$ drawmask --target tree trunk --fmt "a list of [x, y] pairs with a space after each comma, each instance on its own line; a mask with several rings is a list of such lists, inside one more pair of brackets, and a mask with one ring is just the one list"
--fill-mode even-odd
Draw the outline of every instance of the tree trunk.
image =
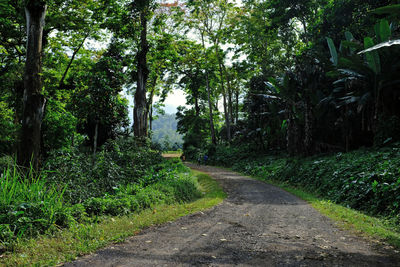
[[149, 128], [150, 132], [152, 131], [153, 115], [153, 104], [150, 105], [149, 118]]
[[314, 121], [312, 112], [312, 108], [310, 103], [311, 102], [307, 100], [305, 104], [305, 120], [304, 139], [304, 151], [307, 156], [311, 155], [313, 148], [313, 121]]
[[207, 57], [205, 44], [204, 39], [204, 33], [201, 33], [202, 44], [204, 52], [206, 69], [206, 84], [208, 100], [209, 109], [210, 127], [210, 129], [212, 142], [215, 146], [217, 143], [214, 126], [213, 119], [213, 109], [212, 105], [210, 88], [209, 81], [209, 76], [207, 64]]
[[134, 135], [137, 137], [147, 137], [147, 122], [146, 99], [146, 84], [149, 72], [147, 65], [147, 54], [148, 50], [147, 33], [147, 23], [146, 12], [143, 10], [140, 15], [141, 25], [141, 38], [140, 47], [139, 51], [137, 55], [137, 86], [134, 98]]
[[229, 115], [228, 106], [226, 98], [226, 93], [227, 92], [223, 91], [223, 101], [224, 113], [226, 126], [227, 136], [227, 140], [230, 144], [231, 140], [231, 127], [230, 123], [231, 123]]
[[383, 118], [381, 118], [383, 106], [382, 99], [382, 83], [380, 82], [378, 82], [378, 77], [375, 76], [374, 83], [375, 99], [375, 103], [373, 119], [373, 131], [374, 135], [376, 135], [379, 129], [379, 120]]
[[146, 117], [148, 118], [149, 126], [149, 131], [153, 130], [152, 129], [152, 125], [153, 117], [152, 119], [153, 114], [152, 110], [153, 104], [153, 100], [155, 92], [155, 88], [157, 81], [157, 76], [155, 76], [152, 81], [151, 85], [151, 89], [149, 97], [147, 100], [146, 105]]
[[218, 48], [217, 44], [215, 47], [216, 53], [218, 60], [219, 69], [221, 82], [221, 88], [223, 96], [223, 104], [225, 120], [227, 135], [227, 140], [229, 144], [231, 141], [231, 133], [230, 120], [229, 113], [227, 105], [227, 94], [225, 89], [224, 80], [224, 71], [225, 67], [223, 65], [219, 56]]
[[235, 121], [236, 125], [238, 123], [239, 113], [239, 89], [235, 91], [235, 101], [236, 107], [235, 107], [236, 109], [235, 111], [236, 115], [235, 113], [236, 117], [236, 123]]
[[93, 161], [95, 161], [95, 157], [97, 149], [98, 137], [98, 132], [99, 122], [100, 121], [96, 120], [95, 129], [93, 143]]
[[45, 3], [31, 0], [27, 2], [25, 9], [27, 24], [27, 36], [26, 59], [24, 82], [23, 111], [21, 135], [20, 145], [19, 143], [18, 163], [23, 166], [28, 167], [32, 164], [32, 167], [37, 171], [39, 167], [39, 162], [41, 142], [41, 127], [44, 113], [45, 99], [42, 93], [42, 81], [41, 77], [42, 65], [42, 39], [47, 7]]
[[208, 72], [207, 70], [206, 78], [207, 92], [209, 108], [210, 126], [210, 127], [212, 142], [215, 146], [217, 143], [217, 142], [216, 138], [214, 125], [213, 120], [213, 109], [212, 105], [210, 89], [209, 84], [209, 79]]
[[235, 123], [234, 118], [233, 111], [232, 94], [232, 89], [231, 82], [228, 76], [227, 77], [227, 82], [228, 98], [228, 111], [230, 118], [231, 123], [233, 124]]
[[195, 108], [195, 114], [196, 118], [199, 118], [200, 114], [199, 97], [199, 93], [198, 88], [197, 88], [192, 91], [192, 92], [194, 100]]
[[292, 109], [290, 105], [286, 108], [286, 112], [288, 113], [288, 118], [287, 123], [288, 121], [287, 132], [287, 149], [290, 156], [293, 156], [297, 154], [297, 145], [298, 134], [297, 127]]

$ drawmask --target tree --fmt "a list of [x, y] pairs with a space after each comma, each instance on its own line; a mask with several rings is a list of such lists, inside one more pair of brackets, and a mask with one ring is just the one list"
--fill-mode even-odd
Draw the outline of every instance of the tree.
[[218, 0], [208, 6], [209, 10], [209, 15], [210, 19], [208, 27], [205, 28], [206, 32], [214, 47], [215, 51], [215, 55], [217, 59], [218, 65], [220, 85], [223, 98], [224, 113], [227, 135], [227, 140], [230, 144], [231, 138], [231, 122], [229, 108], [231, 101], [226, 100], [232, 100], [228, 97], [229, 93], [227, 91], [225, 83], [226, 73], [226, 69], [224, 61], [224, 53], [220, 51], [220, 45], [223, 40], [226, 39], [226, 32], [227, 28], [226, 23], [227, 18], [230, 14], [230, 10], [232, 9], [232, 5], [226, 0]]
[[159, 98], [158, 102], [160, 103], [164, 102], [167, 95], [170, 91], [177, 78], [175, 73], [172, 73], [175, 67], [178, 64], [177, 43], [180, 37], [173, 33], [174, 30], [166, 14], [165, 13], [169, 11], [164, 9], [169, 7], [166, 7], [155, 10], [157, 11], [153, 18], [152, 24], [151, 24], [149, 41], [150, 47], [148, 55], [149, 77], [147, 84], [147, 101], [146, 108], [149, 125], [149, 129], [152, 130], [154, 97], [158, 96]]
[[195, 28], [200, 36], [205, 60], [206, 85], [207, 91], [209, 110], [210, 131], [212, 143], [216, 145], [217, 141], [215, 131], [213, 114], [213, 110], [212, 95], [210, 85], [210, 79], [208, 63], [208, 57], [207, 53], [206, 44], [207, 33], [213, 30], [214, 21], [215, 17], [219, 15], [213, 11], [214, 4], [216, 4], [211, 1], [207, 1], [203, 0], [201, 1], [188, 1], [188, 7], [192, 8], [191, 12], [191, 17], [189, 21], [188, 20], [188, 25]]
[[18, 164], [28, 167], [31, 162], [33, 168], [37, 170], [39, 166], [39, 162], [41, 142], [41, 127], [44, 113], [45, 99], [42, 93], [42, 51], [43, 45], [42, 40], [47, 6], [46, 1], [40, 1], [28, 0], [25, 7], [27, 26], [27, 35], [26, 58], [24, 81], [24, 99], [21, 138], [18, 156]]
[[134, 97], [134, 132], [135, 136], [140, 137], [147, 137], [147, 118], [146, 87], [149, 71], [147, 65], [147, 55], [149, 48], [147, 37], [147, 29], [148, 17], [150, 13], [150, 0], [144, 0], [142, 1], [134, 1], [133, 5], [136, 11], [139, 12], [140, 20], [140, 44], [138, 50], [137, 57], [137, 85]]
[[124, 53], [125, 47], [113, 38], [107, 50], [89, 73], [83, 78], [90, 81], [88, 88], [84, 88], [76, 93], [74, 97], [75, 114], [80, 120], [80, 131], [88, 136], [94, 153], [96, 153], [97, 147], [102, 145], [109, 139], [115, 139], [119, 130], [128, 127], [128, 119], [127, 100], [123, 98], [120, 94], [127, 79], [124, 69]]

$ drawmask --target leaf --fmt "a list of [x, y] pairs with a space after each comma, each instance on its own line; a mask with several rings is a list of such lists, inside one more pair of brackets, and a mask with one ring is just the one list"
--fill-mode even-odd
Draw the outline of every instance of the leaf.
[[339, 93], [343, 91], [344, 91], [344, 87], [338, 87], [334, 88], [332, 92], [335, 93]]
[[354, 42], [348, 41], [342, 41], [342, 46], [348, 48], [352, 49], [351, 50], [360, 48], [362, 46], [359, 44]]
[[287, 125], [287, 120], [283, 120], [281, 126], [281, 128], [282, 130], [286, 129]]
[[263, 94], [259, 94], [256, 96], [260, 96], [264, 98], [265, 99], [281, 99], [278, 97], [273, 95]]
[[384, 42], [389, 41], [389, 39], [391, 36], [392, 35], [390, 26], [388, 21], [384, 19], [383, 18], [380, 22], [375, 25], [375, 31], [376, 35], [378, 38], [379, 42]]
[[268, 80], [270, 84], [271, 85], [272, 85], [276, 93], [280, 93], [281, 90], [278, 85], [278, 81], [274, 78], [273, 77], [269, 77]]
[[264, 82], [266, 86], [270, 89], [271, 93], [277, 93], [277, 91], [275, 85], [270, 82]]
[[364, 78], [365, 76], [353, 70], [347, 69], [338, 69], [338, 70], [340, 73], [348, 76], [360, 78]]
[[400, 15], [400, 4], [395, 4], [397, 5], [391, 5], [378, 8], [372, 11], [372, 13], [381, 15], [384, 14], [396, 15]]
[[359, 101], [360, 98], [355, 96], [348, 96], [344, 97], [338, 99], [344, 101], [341, 103], [346, 104], [351, 104]]
[[355, 40], [355, 39], [351, 32], [347, 31], [345, 33], [346, 40], [350, 42], [356, 41]]
[[[369, 52], [366, 52], [366, 57], [369, 67], [373, 70], [375, 74], [379, 74], [381, 72], [381, 68], [379, 54], [376, 52], [378, 51], [373, 51]], [[364, 47], [367, 49], [373, 47], [374, 45], [373, 39], [369, 37], [365, 37], [364, 40]]]
[[332, 83], [333, 85], [337, 85], [337, 84], [346, 82], [347, 81], [347, 77], [345, 78], [344, 78], [337, 80]]
[[338, 56], [336, 48], [332, 39], [328, 37], [326, 37], [327, 41], [330, 51], [331, 56], [331, 60], [335, 67], [336, 66], [338, 65]]
[[395, 39], [397, 40], [393, 40], [381, 43], [364, 50], [358, 53], [359, 54], [361, 54], [377, 50], [384, 47], [389, 47], [395, 45], [400, 45], [400, 39]]
[[366, 93], [360, 98], [359, 103], [357, 108], [357, 112], [359, 113], [363, 110], [365, 106], [371, 98], [371, 94], [372, 93], [368, 92]]

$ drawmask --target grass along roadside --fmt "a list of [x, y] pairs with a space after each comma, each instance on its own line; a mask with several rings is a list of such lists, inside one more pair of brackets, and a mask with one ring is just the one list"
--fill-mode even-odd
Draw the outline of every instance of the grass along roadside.
[[102, 217], [101, 222], [93, 224], [78, 224], [69, 229], [62, 230], [51, 237], [45, 236], [20, 242], [16, 247], [15, 252], [2, 255], [0, 259], [0, 265], [5, 266], [28, 265], [34, 265], [43, 266], [54, 265], [76, 259], [76, 257], [93, 252], [98, 249], [112, 243], [122, 241], [127, 237], [137, 234], [140, 230], [150, 226], [161, 224], [195, 212], [207, 209], [220, 203], [226, 196], [219, 184], [209, 176], [203, 173], [197, 171], [193, 171], [193, 175], [197, 177], [200, 189], [203, 194], [203, 197], [193, 202], [180, 204], [168, 205], [159, 205], [139, 213], [127, 216], [115, 217]]
[[317, 197], [312, 194], [300, 189], [278, 181], [266, 180], [255, 177], [257, 179], [281, 188], [290, 193], [308, 202], [308, 203], [322, 214], [333, 220], [341, 228], [362, 236], [374, 242], [380, 243], [382, 241], [386, 242], [398, 249], [400, 249], [400, 233], [396, 231], [396, 229], [383, 219], [369, 216], [353, 209], [342, 206], [334, 203], [329, 200], [325, 200]]

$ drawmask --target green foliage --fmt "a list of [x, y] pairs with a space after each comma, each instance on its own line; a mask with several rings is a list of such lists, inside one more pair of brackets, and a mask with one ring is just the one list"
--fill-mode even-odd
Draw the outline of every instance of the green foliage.
[[394, 5], [390, 5], [381, 7], [374, 10], [373, 9], [373, 13], [382, 15], [384, 14], [388, 14], [400, 16], [400, 4], [396, 4]]
[[91, 70], [85, 73], [82, 78], [86, 86], [78, 89], [73, 96], [73, 105], [74, 115], [79, 119], [78, 130], [79, 132], [88, 136], [92, 147], [94, 143], [95, 129], [97, 124], [98, 128], [97, 146], [101, 146], [109, 139], [115, 139], [122, 128], [127, 128], [129, 124], [128, 121], [128, 102], [121, 94], [128, 75], [124, 71], [125, 60], [123, 56], [126, 48], [124, 44], [113, 38], [108, 48]]
[[379, 42], [385, 42], [389, 40], [392, 35], [391, 29], [389, 24], [388, 20], [384, 19], [383, 18], [380, 22], [375, 25], [375, 33], [377, 37]]
[[46, 162], [45, 169], [52, 170], [48, 175], [48, 179], [50, 183], [68, 185], [65, 194], [65, 199], [72, 203], [78, 203], [92, 197], [98, 197], [103, 196], [106, 192], [110, 194], [114, 192], [114, 188], [131, 183], [140, 183], [140, 179], [148, 173], [158, 168], [157, 164], [163, 161], [159, 152], [155, 151], [149, 150], [148, 146], [141, 146], [134, 138], [120, 138], [120, 139], [106, 143], [100, 152], [96, 154], [95, 158], [74, 148], [57, 151], [52, 152]]
[[72, 219], [67, 208], [63, 201], [63, 196], [64, 188], [53, 185], [48, 185], [45, 178], [41, 175], [35, 175], [32, 168], [25, 177], [19, 171], [16, 166], [12, 167], [7, 167], [1, 175], [0, 184], [0, 243], [5, 247], [11, 247], [20, 237], [28, 237], [54, 230], [59, 226], [65, 226], [69, 224]]
[[19, 128], [18, 125], [17, 125], [13, 123], [14, 119], [13, 120], [14, 115], [12, 111], [9, 107], [7, 103], [8, 102], [0, 101], [0, 153], [3, 154], [9, 153], [14, 147], [17, 140], [16, 136], [18, 128]]
[[[24, 177], [16, 166], [5, 168], [0, 181], [0, 244], [7, 249], [11, 249], [19, 240], [30, 237], [52, 232], [60, 228], [70, 227], [77, 222], [97, 221], [97, 216], [104, 215], [126, 215], [133, 212], [139, 212], [159, 204], [185, 203], [200, 197], [199, 189], [196, 179], [189, 174], [189, 169], [178, 160], [163, 160], [158, 153], [153, 153], [147, 149], [123, 151], [118, 145], [127, 144], [122, 141], [108, 144], [108, 150], [104, 149], [99, 155], [95, 167], [87, 156], [76, 151], [64, 151], [58, 155], [64, 158], [51, 157], [47, 166], [59, 166], [58, 172], [47, 172], [37, 175], [31, 170]], [[125, 160], [130, 163], [130, 169], [123, 172]], [[68, 158], [69, 165], [58, 162]], [[4, 157], [4, 163], [10, 160]], [[132, 177], [123, 175], [136, 175]]]
[[44, 146], [45, 151], [57, 150], [72, 147], [76, 133], [77, 122], [77, 118], [74, 117], [71, 112], [68, 111], [61, 102], [50, 99], [47, 103], [46, 110], [46, 115], [42, 125]]
[[197, 151], [204, 149], [208, 146], [209, 142], [209, 119], [207, 118], [208, 114], [202, 114], [202, 116], [196, 113], [195, 109], [187, 109], [181, 106], [180, 106], [176, 115], [178, 122], [178, 133], [185, 134], [183, 138], [183, 149], [185, 154], [188, 159], [197, 159]]
[[197, 184], [193, 178], [187, 175], [178, 174], [177, 170], [173, 171], [168, 167], [168, 172], [164, 172], [164, 175], [157, 174], [156, 177], [152, 177], [149, 179], [154, 181], [146, 187], [136, 186], [132, 192], [132, 185], [122, 186], [116, 190], [116, 195], [107, 195], [101, 198], [90, 198], [83, 203], [87, 213], [90, 215], [124, 215], [133, 212], [138, 212], [145, 209], [154, 207], [155, 205], [162, 204], [182, 203], [194, 200], [200, 196]]
[[[368, 64], [368, 65], [374, 72], [377, 76], [381, 71], [381, 68], [380, 59], [378, 54], [377, 51], [366, 52], [366, 56]], [[364, 48], [366, 49], [370, 48], [374, 46], [374, 42], [372, 38], [368, 37], [365, 37], [364, 40]]]
[[[170, 222], [186, 215], [208, 209], [222, 202], [226, 195], [219, 184], [209, 176], [203, 173], [195, 172], [189, 174], [197, 178], [202, 197], [189, 203], [175, 203], [171, 205], [167, 205], [163, 204], [155, 206], [151, 209], [125, 216], [111, 217], [107, 216], [97, 219], [98, 223], [94, 223], [90, 221], [72, 225], [70, 229], [66, 229], [52, 236], [42, 236], [39, 240], [35, 239], [23, 240], [17, 244], [13, 252], [4, 253], [0, 259], [0, 265], [11, 266], [52, 266], [72, 260], [79, 256], [93, 252], [107, 245], [122, 241], [127, 237], [137, 234], [138, 231], [145, 229], [153, 225]], [[80, 204], [80, 208], [84, 208]]]
[[327, 36], [327, 40], [330, 51], [331, 56], [331, 60], [335, 67], [336, 66], [338, 65], [338, 56], [336, 48], [332, 39], [328, 37]]
[[396, 116], [391, 116], [393, 117], [385, 118], [381, 118], [378, 120], [377, 131], [374, 137], [374, 143], [379, 146], [387, 145], [388, 143], [392, 143], [400, 141], [400, 119]]

